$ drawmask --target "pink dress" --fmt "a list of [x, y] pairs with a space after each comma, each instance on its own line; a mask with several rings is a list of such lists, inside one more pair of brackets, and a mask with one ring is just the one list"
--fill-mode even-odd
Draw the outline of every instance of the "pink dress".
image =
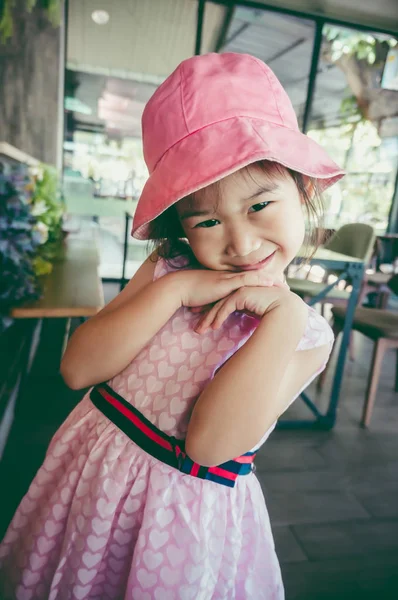
[[[239, 477], [234, 488], [186, 475], [150, 456], [137, 446], [92, 404], [87, 394], [54, 435], [43, 463], [15, 514], [0, 548], [0, 597], [4, 600], [228, 600], [280, 600], [285, 596], [268, 515], [260, 485], [254, 473]], [[182, 307], [129, 365], [108, 383], [120, 395], [135, 406], [154, 424], [168, 434], [183, 439], [195, 400], [220, 366], [251, 336], [259, 321], [236, 311], [220, 329], [199, 336], [192, 329], [199, 316]], [[333, 341], [331, 329], [322, 317], [309, 307], [307, 329], [297, 349], [308, 349]], [[155, 267], [155, 279], [174, 269], [161, 258]], [[263, 444], [273, 430], [274, 424], [264, 435], [256, 448]]]

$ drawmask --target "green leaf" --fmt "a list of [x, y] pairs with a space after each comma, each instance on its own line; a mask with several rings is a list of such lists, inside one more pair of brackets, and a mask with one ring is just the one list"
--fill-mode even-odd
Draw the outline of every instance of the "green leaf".
[[368, 55], [367, 59], [369, 64], [374, 64], [374, 63], [376, 59], [376, 53], [372, 50], [371, 50]]
[[15, 0], [6, 0], [4, 4], [3, 9], [2, 15], [0, 21], [0, 39], [3, 44], [10, 38], [12, 37], [13, 33], [13, 25], [12, 10], [15, 4]]
[[[16, 0], [0, 0], [0, 42], [4, 44], [12, 37], [14, 29], [13, 26], [13, 11], [16, 5]], [[55, 28], [60, 25], [62, 11], [61, 8], [63, 4], [62, 0], [40, 0], [40, 5], [43, 9], [48, 19]], [[28, 12], [32, 12], [37, 4], [37, 0], [25, 0], [25, 7]]]

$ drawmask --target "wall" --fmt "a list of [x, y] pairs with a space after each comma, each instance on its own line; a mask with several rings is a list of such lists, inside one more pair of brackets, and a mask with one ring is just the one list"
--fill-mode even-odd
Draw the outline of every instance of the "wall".
[[30, 14], [21, 8], [25, 2], [18, 2], [14, 15], [14, 30], [13, 37], [0, 45], [0, 141], [8, 143], [42, 161], [59, 166], [62, 127], [63, 79], [63, 33], [61, 27], [54, 28], [44, 16], [41, 9], [35, 9]]

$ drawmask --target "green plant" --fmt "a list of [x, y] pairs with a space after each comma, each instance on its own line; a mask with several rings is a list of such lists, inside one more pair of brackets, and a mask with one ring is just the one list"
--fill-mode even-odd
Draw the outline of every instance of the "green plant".
[[[379, 81], [385, 64], [389, 49], [396, 46], [397, 40], [390, 36], [378, 33], [374, 35], [350, 29], [330, 25], [326, 25], [323, 32], [324, 36], [322, 50], [323, 60], [327, 63], [336, 65], [343, 71], [351, 92], [343, 98], [340, 107], [340, 116], [344, 122], [351, 123], [370, 119], [376, 121], [383, 117], [386, 113], [390, 116], [391, 108], [386, 110], [385, 106], [393, 106], [391, 100], [384, 99], [385, 91], [378, 92], [375, 88], [374, 81]], [[375, 118], [375, 114], [382, 115]]]
[[41, 242], [39, 233], [36, 229], [36, 218], [31, 214], [30, 207], [32, 189], [27, 168], [22, 166], [8, 174], [4, 173], [3, 166], [0, 162], [0, 334], [13, 322], [8, 316], [10, 308], [28, 300], [33, 300], [39, 297], [40, 293], [34, 266], [34, 259]]
[[57, 171], [53, 166], [42, 164], [33, 171], [32, 195], [30, 211], [36, 220], [36, 224], [35, 228], [40, 236], [41, 244], [37, 251], [34, 263], [35, 271], [37, 275], [41, 275], [46, 274], [51, 271], [52, 267], [51, 263], [58, 257], [63, 236], [62, 227], [62, 220], [64, 212], [64, 206], [61, 201], [59, 190], [59, 180]]
[[19, 2], [16, 0], [3, 0], [0, 4], [0, 41], [4, 44], [8, 39], [12, 37], [14, 28], [13, 25], [13, 11], [20, 8], [23, 3], [27, 12], [32, 12], [35, 7], [41, 8], [48, 19], [54, 27], [59, 26], [61, 17], [61, 8], [64, 0], [26, 0]]
[[352, 121], [352, 117], [358, 117], [358, 121], [363, 119], [363, 115], [358, 104], [356, 97], [353, 95], [345, 97], [341, 102], [340, 107], [340, 113], [344, 120], [343, 122]]
[[378, 58], [378, 51], [380, 44], [386, 43], [390, 47], [394, 47], [398, 42], [387, 35], [383, 41], [379, 33], [377, 38], [370, 34], [334, 26], [325, 26], [324, 30], [324, 34], [327, 40], [331, 45], [331, 58], [333, 62], [337, 62], [343, 55], [355, 56], [359, 60], [365, 60], [368, 64], [372, 65], [376, 63]]

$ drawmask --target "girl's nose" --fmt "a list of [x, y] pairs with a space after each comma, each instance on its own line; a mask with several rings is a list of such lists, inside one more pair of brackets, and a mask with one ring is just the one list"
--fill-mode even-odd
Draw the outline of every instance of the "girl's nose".
[[229, 230], [227, 244], [227, 255], [234, 258], [242, 258], [251, 254], [258, 250], [261, 245], [261, 240], [256, 236], [254, 231], [240, 227]]

